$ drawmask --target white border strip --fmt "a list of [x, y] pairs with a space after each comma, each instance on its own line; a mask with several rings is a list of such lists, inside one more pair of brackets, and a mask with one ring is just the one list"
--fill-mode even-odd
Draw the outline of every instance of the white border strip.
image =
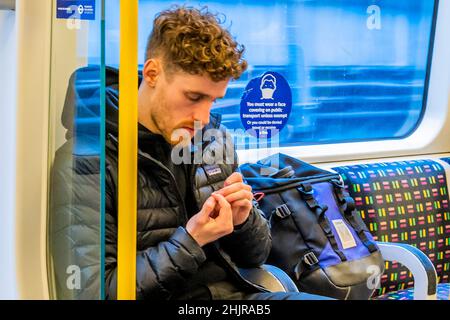
[[15, 202], [16, 196], [15, 191], [16, 153], [15, 155], [16, 141], [16, 99], [15, 95], [16, 87], [16, 57], [17, 53], [16, 46], [16, 15], [14, 11], [0, 11], [0, 42], [1, 44], [0, 55], [0, 144], [1, 148], [0, 167], [0, 206], [0, 300], [7, 299], [16, 299], [18, 295], [16, 280], [16, 257], [14, 245], [15, 235], [15, 213], [16, 207]]

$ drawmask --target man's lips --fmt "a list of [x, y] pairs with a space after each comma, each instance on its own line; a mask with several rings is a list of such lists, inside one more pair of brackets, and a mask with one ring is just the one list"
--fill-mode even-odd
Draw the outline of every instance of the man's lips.
[[193, 128], [187, 127], [183, 127], [181, 128], [187, 131], [192, 135], [194, 135], [195, 131]]

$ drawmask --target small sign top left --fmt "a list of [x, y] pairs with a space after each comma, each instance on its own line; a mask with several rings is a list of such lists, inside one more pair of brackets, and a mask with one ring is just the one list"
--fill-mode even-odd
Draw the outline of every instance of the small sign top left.
[[95, 20], [95, 0], [57, 0], [56, 13], [56, 19], [69, 19], [90, 20]]

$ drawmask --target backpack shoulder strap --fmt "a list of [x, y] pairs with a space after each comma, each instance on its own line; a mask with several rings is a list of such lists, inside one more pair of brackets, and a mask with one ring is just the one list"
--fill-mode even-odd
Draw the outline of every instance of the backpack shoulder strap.
[[331, 182], [334, 187], [334, 191], [339, 203], [341, 212], [342, 212], [344, 217], [348, 222], [352, 226], [356, 232], [362, 243], [366, 246], [370, 253], [378, 251], [378, 249], [374, 242], [370, 240], [364, 232], [366, 227], [361, 219], [356, 219], [355, 215], [356, 211], [356, 206], [354, 200], [345, 190], [342, 181], [338, 180], [332, 180]]
[[333, 233], [329, 222], [325, 214], [325, 213], [328, 208], [326, 205], [320, 205], [314, 197], [313, 194], [313, 187], [309, 184], [302, 184], [298, 189], [303, 199], [307, 204], [310, 209], [315, 213], [318, 219], [318, 223], [324, 232], [334, 251], [339, 257], [342, 261], [346, 261], [347, 259], [343, 253], [339, 248], [335, 237]]

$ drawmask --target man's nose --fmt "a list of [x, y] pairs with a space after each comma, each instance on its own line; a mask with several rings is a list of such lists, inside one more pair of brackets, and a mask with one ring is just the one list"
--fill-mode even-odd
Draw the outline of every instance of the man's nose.
[[205, 126], [209, 123], [210, 119], [210, 111], [213, 103], [208, 101], [207, 101], [197, 108], [196, 109], [194, 116], [194, 120], [199, 121], [201, 121], [202, 126]]

